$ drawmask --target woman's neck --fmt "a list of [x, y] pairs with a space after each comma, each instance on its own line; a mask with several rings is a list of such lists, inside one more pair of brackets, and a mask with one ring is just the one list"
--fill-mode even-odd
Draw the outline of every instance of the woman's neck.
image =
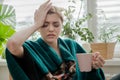
[[57, 41], [53, 42], [49, 43], [51, 42], [47, 42], [47, 44], [53, 48], [58, 48], [58, 44]]
[[56, 42], [50, 43], [46, 43], [53, 48], [58, 54], [59, 56], [60, 54], [60, 52], [57, 40]]

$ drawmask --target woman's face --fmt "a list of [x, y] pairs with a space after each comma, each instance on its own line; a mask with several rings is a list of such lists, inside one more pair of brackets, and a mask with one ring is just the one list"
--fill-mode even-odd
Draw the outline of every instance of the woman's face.
[[39, 29], [41, 30], [39, 30], [41, 35], [45, 42], [46, 41], [47, 43], [51, 43], [56, 42], [61, 32], [62, 24], [62, 22], [60, 18], [57, 14], [48, 14], [46, 17], [46, 19], [44, 25]]

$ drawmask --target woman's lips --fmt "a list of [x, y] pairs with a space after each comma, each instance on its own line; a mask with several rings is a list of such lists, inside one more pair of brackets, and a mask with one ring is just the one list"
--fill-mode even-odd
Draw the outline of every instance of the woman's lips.
[[56, 35], [52, 34], [48, 34], [47, 36], [50, 37], [54, 37]]

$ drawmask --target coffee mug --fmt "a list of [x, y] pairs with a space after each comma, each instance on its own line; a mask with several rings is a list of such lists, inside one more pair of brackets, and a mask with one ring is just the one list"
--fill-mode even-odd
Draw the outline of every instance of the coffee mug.
[[78, 60], [78, 64], [81, 72], [90, 72], [92, 69], [92, 53], [87, 54], [89, 53], [77, 53], [76, 55]]

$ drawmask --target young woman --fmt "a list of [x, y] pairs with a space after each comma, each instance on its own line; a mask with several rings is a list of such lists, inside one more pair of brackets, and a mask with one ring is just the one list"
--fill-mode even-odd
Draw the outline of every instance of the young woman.
[[[80, 72], [80, 70], [78, 66], [78, 62], [76, 57], [76, 53], [85, 53], [85, 50], [76, 42], [70, 39], [63, 39], [59, 38], [59, 36], [61, 32], [63, 22], [63, 18], [61, 13], [60, 12], [57, 8], [52, 6], [52, 4], [50, 0], [48, 0], [48, 1], [44, 3], [37, 9], [35, 13], [34, 18], [35, 24], [30, 27], [15, 33], [8, 41], [7, 45], [6, 54], [6, 58], [8, 66], [10, 73], [12, 76], [13, 80], [105, 80], [104, 74], [101, 68], [104, 64], [104, 61], [100, 54], [98, 53], [93, 54], [92, 71], [88, 72]], [[39, 31], [41, 35], [41, 36], [38, 40], [34, 41], [31, 41], [27, 40], [35, 31]]]

